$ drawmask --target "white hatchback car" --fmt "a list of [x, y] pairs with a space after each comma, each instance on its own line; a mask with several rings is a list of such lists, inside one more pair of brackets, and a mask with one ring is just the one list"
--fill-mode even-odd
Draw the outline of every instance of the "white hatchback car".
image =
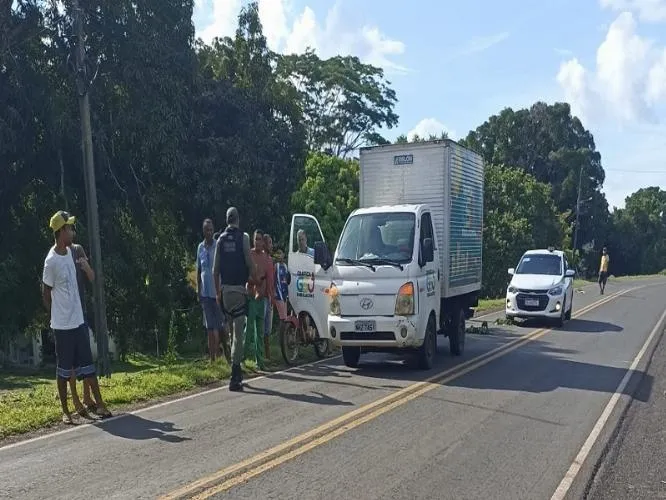
[[528, 250], [521, 258], [517, 268], [512, 268], [507, 271], [512, 277], [507, 289], [506, 298], [506, 319], [521, 318], [535, 318], [554, 319], [559, 327], [567, 320], [571, 319], [573, 307], [573, 296], [574, 290], [573, 279], [576, 271], [570, 269], [564, 252], [550, 248], [543, 250]]

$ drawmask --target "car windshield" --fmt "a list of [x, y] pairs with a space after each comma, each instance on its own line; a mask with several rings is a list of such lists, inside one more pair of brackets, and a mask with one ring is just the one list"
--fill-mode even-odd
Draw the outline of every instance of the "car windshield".
[[522, 258], [516, 270], [516, 274], [557, 275], [562, 275], [561, 264], [561, 258], [557, 255], [544, 255], [534, 254], [532, 255], [527, 255]]
[[408, 212], [365, 214], [352, 216], [346, 225], [341, 236], [337, 256], [338, 263], [342, 264], [353, 265], [353, 261], [369, 262], [381, 265], [381, 261], [390, 261], [397, 264], [405, 264], [411, 262], [414, 244], [415, 224], [415, 214]]

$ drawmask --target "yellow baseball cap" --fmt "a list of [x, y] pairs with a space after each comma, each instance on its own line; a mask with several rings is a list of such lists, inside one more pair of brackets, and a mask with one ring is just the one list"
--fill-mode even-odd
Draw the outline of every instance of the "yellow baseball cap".
[[59, 230], [66, 225], [74, 225], [76, 221], [76, 218], [65, 211], [62, 210], [57, 212], [51, 217], [50, 222], [50, 228], [55, 232]]

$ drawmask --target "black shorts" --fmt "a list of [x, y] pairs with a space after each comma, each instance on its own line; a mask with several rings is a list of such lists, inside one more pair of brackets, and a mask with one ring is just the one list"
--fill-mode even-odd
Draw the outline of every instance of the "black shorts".
[[601, 272], [600, 271], [598, 280], [599, 284], [601, 284], [605, 285], [607, 281], [608, 277], [608, 272]]
[[77, 328], [70, 330], [54, 330], [56, 356], [57, 362], [56, 374], [58, 378], [69, 379], [73, 369], [79, 380], [97, 375], [96, 374], [96, 368], [93, 362], [87, 325], [83, 324]]

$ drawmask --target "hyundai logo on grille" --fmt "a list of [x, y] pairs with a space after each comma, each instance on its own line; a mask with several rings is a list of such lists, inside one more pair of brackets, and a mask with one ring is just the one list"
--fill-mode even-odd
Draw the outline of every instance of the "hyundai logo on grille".
[[372, 300], [368, 298], [364, 298], [360, 300], [360, 305], [363, 310], [368, 310], [372, 308], [374, 304]]

